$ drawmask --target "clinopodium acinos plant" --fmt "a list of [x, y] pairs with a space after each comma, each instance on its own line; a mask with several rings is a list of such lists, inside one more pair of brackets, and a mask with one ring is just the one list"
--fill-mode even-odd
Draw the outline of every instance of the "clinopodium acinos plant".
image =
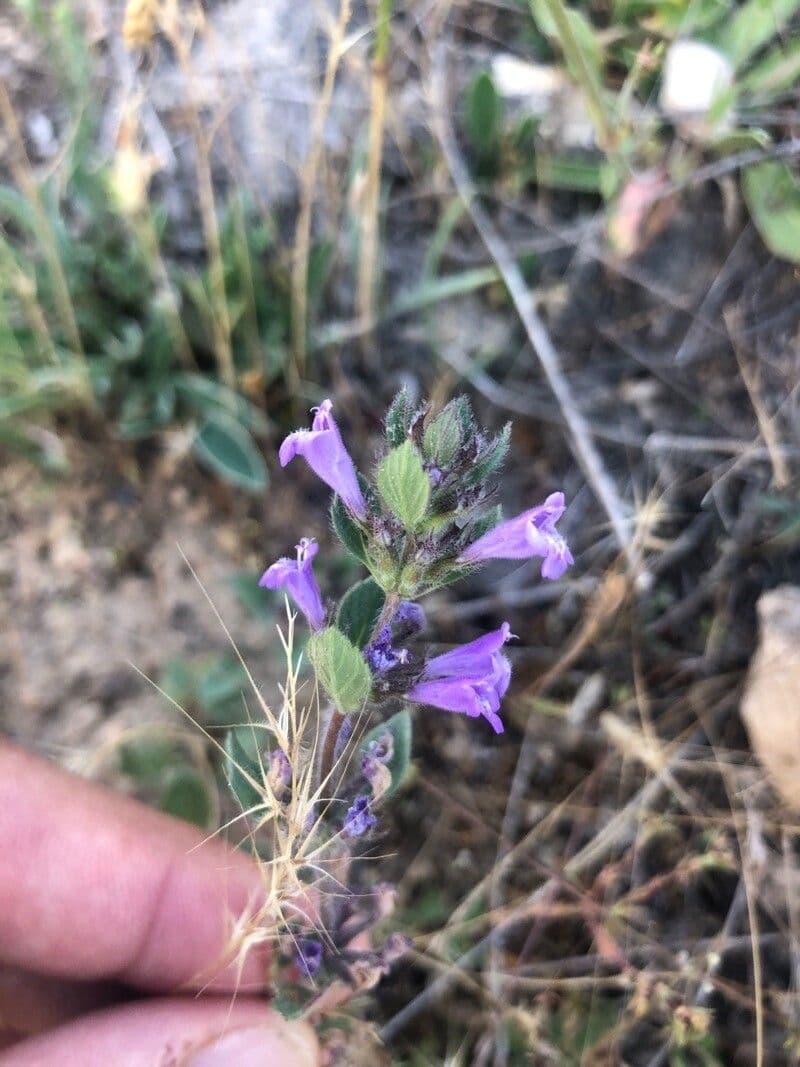
[[318, 547], [313, 538], [300, 537], [294, 556], [279, 559], [266, 570], [259, 584], [286, 593], [312, 630], [306, 650], [317, 681], [315, 713], [298, 712], [298, 669], [291, 665], [280, 714], [267, 710], [269, 744], [254, 755], [231, 751], [231, 785], [256, 822], [252, 839], [263, 857], [266, 834], [270, 892], [283, 880], [283, 900], [306, 898], [305, 907], [272, 909], [280, 915], [274, 982], [280, 1008], [310, 1015], [325, 1013], [374, 983], [406, 949], [406, 939], [394, 933], [376, 948], [376, 926], [389, 916], [393, 902], [392, 886], [356, 887], [355, 856], [364, 854], [380, 832], [380, 810], [400, 784], [410, 762], [412, 715], [437, 708], [482, 720], [498, 735], [504, 731], [500, 705], [510, 683], [511, 665], [502, 648], [513, 636], [508, 623], [444, 654], [429, 655], [424, 635], [427, 620], [419, 601], [428, 594], [454, 582], [487, 561], [540, 557], [542, 577], [557, 580], [574, 560], [556, 525], [565, 508], [563, 493], [552, 493], [543, 503], [505, 521], [495, 499], [498, 473], [510, 444], [510, 424], [493, 438], [478, 429], [467, 398], [455, 399], [436, 415], [415, 407], [405, 390], [392, 402], [385, 421], [385, 448], [370, 480], [357, 472], [326, 399], [314, 410], [311, 428], [290, 433], [279, 450], [282, 467], [301, 457], [332, 490], [331, 522], [339, 541], [369, 572], [335, 604], [323, 597], [313, 570]]

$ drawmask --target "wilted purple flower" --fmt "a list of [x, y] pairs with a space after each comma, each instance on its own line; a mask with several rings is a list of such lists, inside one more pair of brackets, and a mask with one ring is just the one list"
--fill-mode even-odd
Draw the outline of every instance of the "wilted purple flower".
[[364, 753], [361, 759], [361, 768], [362, 774], [370, 786], [373, 799], [377, 801], [387, 792], [391, 785], [392, 775], [389, 767], [375, 756]]
[[462, 553], [459, 561], [466, 564], [478, 563], [493, 559], [521, 559], [536, 556], [544, 558], [541, 569], [542, 577], [553, 580], [559, 578], [574, 561], [566, 542], [556, 528], [556, 524], [565, 510], [564, 494], [560, 492], [550, 494], [544, 503], [498, 525], [479, 538]]
[[384, 673], [401, 664], [408, 662], [409, 654], [407, 649], [395, 649], [392, 644], [392, 634], [389, 626], [384, 626], [380, 631], [377, 637], [364, 651], [364, 655], [372, 671], [376, 673]]
[[271, 589], [285, 588], [308, 620], [310, 626], [315, 630], [322, 629], [325, 621], [325, 611], [322, 601], [320, 590], [313, 573], [312, 565], [319, 548], [314, 539], [302, 538], [296, 547], [297, 551], [295, 560], [283, 556], [270, 566], [259, 581], [259, 585]]
[[276, 799], [280, 800], [283, 796], [292, 779], [292, 768], [287, 755], [282, 749], [276, 748], [269, 753], [268, 760], [267, 782]]
[[338, 494], [347, 507], [360, 518], [366, 517], [366, 504], [360, 488], [354, 464], [344, 445], [338, 428], [331, 414], [332, 402], [327, 398], [317, 407], [312, 409], [314, 416], [311, 430], [299, 430], [288, 435], [280, 447], [279, 454], [280, 463], [284, 468], [296, 455], [302, 455], [315, 473]]
[[390, 763], [394, 754], [394, 740], [392, 732], [387, 729], [369, 742], [367, 746], [367, 751], [369, 755], [384, 764]]
[[421, 606], [411, 601], [403, 600], [399, 605], [392, 620], [392, 625], [399, 630], [408, 635], [423, 630], [426, 624], [426, 618], [425, 613]]
[[474, 717], [484, 716], [498, 735], [503, 732], [504, 726], [498, 713], [501, 701], [509, 686], [511, 674], [510, 661], [499, 651], [511, 636], [509, 623], [503, 623], [499, 629], [428, 661], [421, 678], [407, 694], [409, 700]]
[[442, 470], [436, 466], [430, 466], [427, 471], [428, 477], [431, 484], [434, 488], [439, 486], [444, 476]]
[[314, 978], [321, 966], [324, 952], [322, 943], [316, 939], [304, 938], [297, 943], [296, 960], [300, 968], [304, 971], [308, 978]]
[[377, 818], [373, 815], [370, 805], [370, 798], [366, 795], [359, 795], [353, 802], [346, 814], [343, 825], [343, 831], [346, 836], [353, 837], [360, 837], [377, 824]]

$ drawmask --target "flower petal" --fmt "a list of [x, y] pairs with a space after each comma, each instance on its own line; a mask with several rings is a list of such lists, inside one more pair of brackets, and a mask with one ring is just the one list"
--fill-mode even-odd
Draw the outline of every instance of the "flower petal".
[[480, 698], [471, 683], [458, 679], [434, 679], [419, 681], [408, 693], [408, 699], [417, 703], [426, 704], [445, 710], [477, 717], [483, 715], [483, 706]]
[[284, 587], [291, 574], [295, 572], [297, 566], [296, 561], [285, 557], [282, 557], [272, 564], [264, 573], [258, 583], [260, 587], [272, 589], [276, 589]]
[[425, 670], [425, 677], [450, 677], [456, 675], [463, 677], [481, 677], [492, 672], [494, 666], [492, 657], [512, 636], [509, 623], [505, 621], [499, 629], [429, 660]]

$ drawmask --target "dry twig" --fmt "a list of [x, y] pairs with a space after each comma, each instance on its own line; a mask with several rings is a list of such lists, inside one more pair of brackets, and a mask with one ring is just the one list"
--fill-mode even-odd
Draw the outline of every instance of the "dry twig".
[[616, 539], [625, 557], [628, 568], [639, 584], [646, 585], [647, 579], [642, 563], [641, 550], [635, 543], [631, 519], [594, 443], [591, 431], [575, 400], [571, 387], [562, 367], [560, 357], [539, 314], [533, 297], [505, 241], [479, 202], [477, 190], [461, 155], [447, 117], [450, 113], [446, 84], [444, 44], [436, 44], [430, 87], [431, 119], [454, 184], [481, 238], [503, 279], [534, 351], [564, 416], [575, 456], [608, 516]]

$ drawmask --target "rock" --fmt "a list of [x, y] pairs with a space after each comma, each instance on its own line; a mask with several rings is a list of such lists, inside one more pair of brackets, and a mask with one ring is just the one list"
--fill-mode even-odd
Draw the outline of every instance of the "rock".
[[595, 146], [595, 129], [583, 94], [560, 66], [523, 61], [512, 55], [503, 53], [494, 57], [491, 64], [492, 76], [499, 95], [512, 104], [517, 104], [523, 111], [540, 118], [539, 135], [562, 148], [590, 149]]
[[712, 118], [709, 112], [733, 84], [733, 68], [725, 55], [706, 43], [689, 40], [678, 40], [669, 47], [664, 66], [659, 102], [664, 113], [685, 135], [702, 142], [713, 139], [730, 126], [730, 108], [726, 108], [721, 116]]
[[795, 810], [800, 810], [800, 587], [784, 585], [762, 595], [758, 602], [760, 629], [759, 645], [751, 663], [741, 707], [741, 714], [747, 728], [753, 750], [769, 774], [772, 783], [787, 804]]
[[[266, 4], [254, 4], [248, 0], [235, 0], [212, 8], [194, 44], [188, 71], [183, 71], [175, 61], [161, 65], [150, 82], [150, 99], [167, 127], [180, 120], [190, 102], [211, 116], [224, 116], [232, 144], [217, 138], [223, 172], [230, 163], [230, 146], [241, 164], [241, 173], [250, 188], [256, 190], [262, 202], [274, 205], [290, 201], [297, 191], [297, 177], [310, 149], [314, 110], [319, 97], [331, 4], [298, 4], [288, 0], [271, 0]], [[367, 41], [341, 62], [325, 132], [325, 150], [343, 158], [350, 151], [367, 110], [365, 90], [352, 75], [354, 60], [369, 46]]]

